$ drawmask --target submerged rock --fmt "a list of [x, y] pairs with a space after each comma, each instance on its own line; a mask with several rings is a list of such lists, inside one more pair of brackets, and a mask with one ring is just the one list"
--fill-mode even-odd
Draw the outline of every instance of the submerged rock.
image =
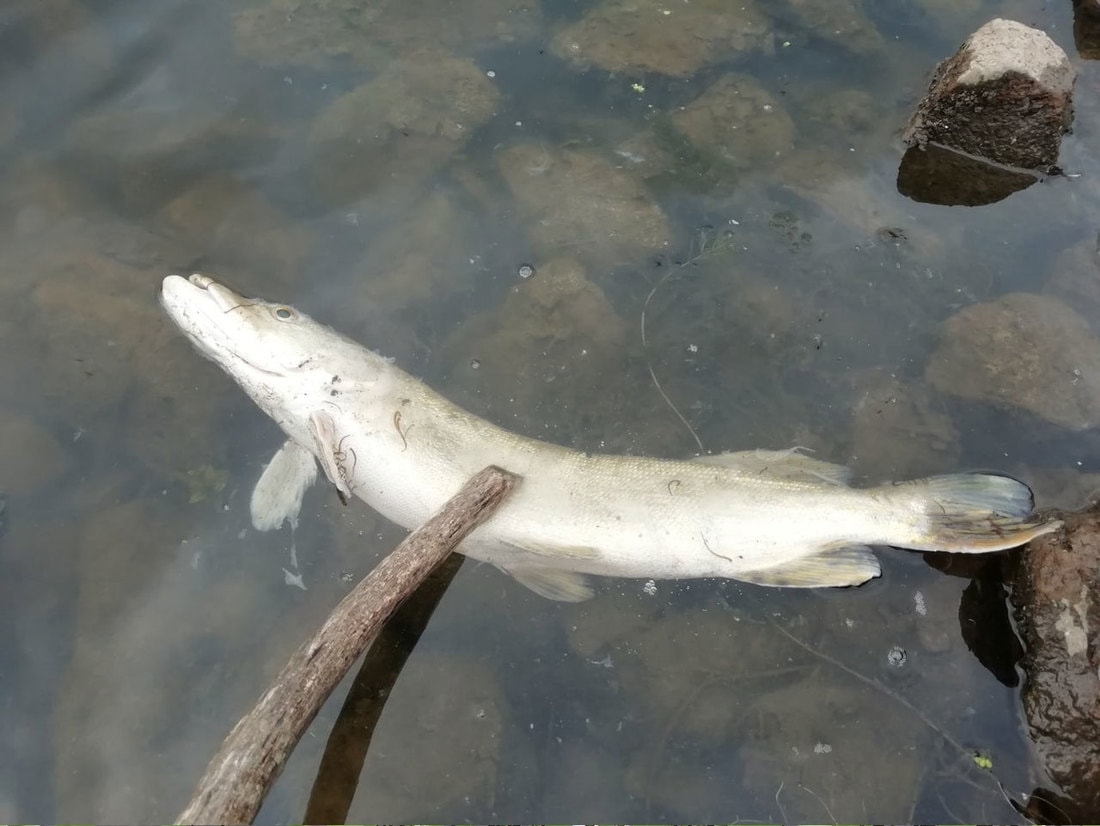
[[1048, 777], [1060, 786], [1057, 805], [1065, 822], [1095, 823], [1100, 816], [1100, 642], [1100, 510], [1095, 507], [1088, 512], [1066, 516], [1065, 530], [1033, 540], [1026, 554], [1018, 555], [1012, 599], [1026, 649], [1023, 665], [1027, 678], [1021, 699], [1036, 755]]
[[794, 17], [813, 35], [831, 40], [847, 50], [860, 54], [865, 54], [883, 49], [885, 45], [883, 38], [863, 10], [863, 4], [857, 0], [786, 0], [786, 5]]
[[771, 49], [773, 42], [770, 22], [751, 0], [731, 4], [720, 0], [693, 0], [691, 4], [669, 3], [660, 0], [606, 0], [587, 11], [580, 20], [561, 31], [551, 43], [555, 54], [578, 67], [594, 66], [612, 72], [656, 72], [677, 77], [687, 77], [706, 65], [725, 59], [739, 52]]
[[424, 47], [461, 49], [493, 43], [506, 43], [533, 36], [542, 25], [538, 0], [518, 4], [511, 0], [460, 0], [442, 3], [431, 0], [403, 0], [399, 2], [364, 2], [360, 0], [272, 0], [238, 11], [234, 21], [234, 40], [239, 54], [268, 65], [293, 65], [326, 68], [343, 61], [369, 65], [382, 64], [394, 53], [401, 54]]
[[212, 174], [202, 178], [165, 206], [158, 217], [164, 229], [192, 245], [203, 248], [211, 264], [217, 268], [232, 265], [262, 273], [266, 283], [273, 279], [293, 282], [312, 249], [315, 240], [307, 230], [293, 224], [287, 216], [271, 204], [259, 193], [232, 176]]
[[375, 78], [339, 98], [321, 113], [311, 130], [310, 141], [314, 170], [319, 187], [333, 202], [346, 203], [381, 188], [407, 189], [437, 170], [493, 113], [500, 97], [494, 85], [473, 62], [430, 50], [411, 54], [392, 64]]
[[1048, 171], [1056, 168], [1062, 135], [1069, 130], [1073, 112], [1070, 98], [1076, 73], [1063, 50], [1044, 33], [1017, 22], [997, 18], [982, 26], [962, 45], [955, 55], [938, 66], [928, 92], [912, 117], [903, 136], [909, 146], [936, 143], [998, 163], [1024, 169]]
[[771, 162], [792, 147], [795, 133], [793, 122], [775, 97], [750, 76], [724, 75], [698, 98], [674, 113], [672, 119], [676, 127], [697, 147], [715, 153], [724, 161], [739, 169], [746, 169]]
[[944, 323], [941, 341], [925, 370], [925, 377], [936, 390], [968, 399], [1025, 409], [1060, 426], [1080, 430], [1100, 424], [1100, 342], [1081, 315], [1055, 298], [1019, 293], [962, 309]]
[[[568, 411], [571, 417], [595, 421], [607, 410], [592, 400], [618, 398], [609, 377], [622, 375], [623, 350], [627, 328], [599, 286], [589, 281], [582, 266], [574, 259], [558, 258], [539, 265], [536, 277], [518, 283], [499, 308], [470, 320], [445, 347], [452, 374], [460, 378], [461, 393], [470, 395], [471, 404], [484, 405], [473, 396], [485, 388], [485, 397], [509, 400], [500, 406], [519, 419], [510, 426], [547, 419], [540, 406], [552, 403], [559, 419]], [[492, 417], [501, 422], [503, 413], [492, 411]], [[546, 433], [535, 432], [529, 435], [547, 437]]]
[[412, 657], [402, 672], [373, 734], [356, 797], [360, 804], [349, 812], [350, 822], [432, 822], [475, 817], [492, 805], [508, 717], [506, 705], [495, 674], [485, 663], [448, 654], [436, 653]]
[[1100, 59], [1100, 4], [1095, 0], [1073, 0], [1074, 17], [1073, 24], [1074, 41], [1079, 56], [1083, 59], [1093, 60]]
[[481, 251], [476, 246], [478, 217], [461, 208], [458, 200], [451, 193], [433, 190], [422, 202], [414, 206], [400, 222], [386, 229], [368, 247], [358, 269], [362, 275], [357, 280], [361, 287], [358, 293], [367, 307], [382, 307], [390, 311], [421, 301], [447, 302], [449, 296], [471, 287], [471, 259]]
[[535, 144], [521, 144], [501, 151], [498, 156], [499, 168], [527, 220], [528, 233], [538, 252], [549, 258], [567, 251], [597, 265], [613, 265], [635, 260], [666, 245], [671, 232], [666, 217], [641, 183], [596, 153], [578, 149], [555, 150]]
[[881, 479], [901, 480], [947, 471], [955, 467], [959, 455], [958, 432], [950, 418], [936, 407], [934, 399], [925, 386], [903, 381], [884, 371], [871, 371], [857, 377], [857, 399], [853, 410], [852, 435], [853, 467], [858, 473]]
[[1073, 308], [1092, 325], [1093, 331], [1100, 335], [1100, 236], [1085, 239], [1065, 249], [1054, 257], [1049, 268], [1050, 276], [1042, 292], [1061, 300]]
[[[32, 419], [0, 409], [0, 490], [10, 494], [21, 495], [32, 494], [58, 480], [67, 469], [68, 458], [60, 443], [43, 427]], [[0, 512], [4, 503], [0, 498]]]

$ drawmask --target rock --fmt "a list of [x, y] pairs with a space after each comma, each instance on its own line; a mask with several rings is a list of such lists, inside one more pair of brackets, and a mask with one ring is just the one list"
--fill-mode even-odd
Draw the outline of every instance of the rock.
[[595, 266], [606, 267], [633, 261], [666, 246], [671, 231], [665, 216], [643, 185], [596, 153], [578, 149], [552, 150], [536, 144], [521, 144], [501, 151], [498, 155], [498, 165], [521, 209], [528, 227], [528, 233], [540, 256], [551, 258], [567, 250]]
[[321, 113], [311, 129], [310, 141], [315, 177], [322, 191], [335, 203], [346, 203], [374, 191], [393, 187], [406, 190], [438, 169], [494, 112], [500, 98], [494, 84], [473, 62], [425, 49], [389, 65], [379, 76], [337, 99]]
[[678, 130], [698, 148], [717, 154], [723, 161], [741, 170], [774, 164], [776, 159], [792, 148], [795, 129], [792, 121], [778, 101], [750, 76], [725, 75], [694, 101], [672, 114], [672, 120]]
[[944, 323], [940, 343], [925, 369], [926, 380], [938, 391], [977, 401], [1024, 409], [1063, 427], [1080, 430], [1100, 424], [1100, 342], [1079, 314], [1055, 298], [1019, 293], [962, 309]]
[[1013, 21], [996, 18], [981, 27], [963, 44], [955, 55], [938, 66], [928, 92], [909, 122], [903, 137], [909, 146], [936, 143], [1001, 164], [1023, 169], [1050, 171], [1056, 169], [1061, 138], [1072, 122], [1071, 92], [1076, 74], [1065, 53], [1045, 33]]
[[[498, 309], [469, 320], [444, 347], [445, 359], [457, 384], [456, 393], [477, 408], [484, 408], [487, 399], [497, 399], [502, 411], [485, 411], [506, 426], [522, 429], [547, 420], [543, 405], [553, 404], [559, 422], [567, 414], [581, 434], [607, 411], [599, 401], [615, 406], [621, 387], [608, 378], [622, 373], [623, 352], [627, 328], [599, 287], [587, 279], [583, 267], [574, 259], [558, 258], [539, 265], [531, 279], [519, 282]], [[529, 434], [546, 438], [545, 431]], [[605, 429], [592, 427], [590, 433]]]
[[[784, 822], [809, 822], [822, 814], [831, 819], [829, 801], [835, 806], [854, 788], [873, 789], [875, 795], [864, 800], [866, 822], [897, 822], [906, 819], [923, 769], [924, 742], [928, 732], [914, 715], [898, 713], [895, 706], [887, 711], [881, 700], [870, 702], [866, 690], [850, 681], [826, 673], [809, 677], [758, 696], [747, 708], [730, 740], [738, 744], [744, 792], [759, 800], [775, 799]], [[797, 777], [799, 782], [786, 784], [778, 791], [782, 779]]]
[[[1034, 491], [1035, 507], [1040, 510], [1057, 509], [1067, 511], [1076, 511], [1100, 504], [1100, 473], [1085, 473], [1066, 467], [1057, 467], [1040, 470], [1029, 470], [1025, 479]], [[1024, 477], [1016, 473], [1019, 479]]]
[[239, 54], [264, 64], [333, 68], [345, 62], [382, 68], [393, 54], [404, 54], [426, 47], [443, 48], [464, 53], [487, 46], [511, 43], [537, 35], [543, 24], [538, 0], [528, 0], [520, 6], [510, 0], [460, 0], [443, 4], [427, 0], [364, 3], [360, 0], [270, 0], [239, 11], [234, 18], [234, 41]]
[[[170, 200], [196, 184], [197, 172], [218, 168], [259, 166], [276, 151], [283, 130], [253, 117], [243, 118], [229, 106], [237, 97], [226, 89], [222, 108], [167, 105], [164, 100], [186, 98], [186, 92], [165, 91], [162, 84], [152, 83], [127, 97], [127, 106], [115, 106], [90, 112], [72, 123], [65, 138], [65, 164], [79, 168], [81, 181], [120, 198], [129, 210], [142, 214], [159, 210]], [[210, 174], [206, 180], [218, 177]]]
[[1093, 331], [1100, 335], [1100, 237], [1091, 237], [1083, 240], [1063, 250], [1055, 256], [1049, 269], [1050, 275], [1042, 292], [1066, 303], [1092, 324]]
[[672, 4], [657, 0], [606, 0], [587, 11], [581, 19], [558, 33], [552, 41], [552, 50], [561, 58], [580, 68], [594, 66], [610, 72], [625, 73], [655, 72], [676, 77], [687, 77], [706, 65], [721, 61], [739, 53], [773, 49], [772, 25], [751, 0], [732, 4], [717, 0], [695, 0], [689, 4]]
[[157, 376], [164, 373], [163, 365], [156, 364], [156, 351], [175, 335], [152, 299], [160, 274], [122, 265], [101, 255], [64, 252], [38, 260], [40, 279], [33, 291], [28, 333], [41, 343], [43, 358], [39, 384], [46, 397], [59, 403], [60, 414], [86, 417], [118, 405], [133, 380], [136, 366], [143, 361]]
[[269, 203], [255, 190], [230, 175], [212, 174], [202, 178], [165, 206], [159, 216], [161, 227], [202, 251], [207, 268], [224, 271], [231, 266], [261, 273], [265, 284], [273, 280], [287, 282], [295, 280], [313, 247], [314, 240], [310, 232], [292, 223], [288, 217]]
[[958, 432], [950, 418], [938, 408], [932, 395], [924, 385], [903, 381], [883, 370], [870, 370], [856, 376], [856, 400], [853, 408], [852, 435], [853, 468], [857, 474], [880, 480], [886, 479], [901, 480], [950, 471], [956, 466], [959, 455]]
[[472, 819], [492, 807], [508, 714], [496, 676], [487, 664], [447, 653], [416, 654], [409, 660], [375, 728], [356, 796], [360, 807], [353, 806], [348, 815], [349, 822], [431, 822]]
[[1036, 755], [1046, 775], [1062, 788], [1061, 813], [1067, 823], [1097, 822], [1100, 815], [1100, 626], [1100, 508], [1065, 516], [1065, 530], [1031, 542], [1026, 554], [1018, 555], [1012, 599], [1026, 651], [1023, 666], [1027, 677], [1021, 698]]
[[471, 263], [483, 250], [476, 247], [478, 216], [467, 209], [462, 209], [450, 193], [434, 190], [397, 224], [389, 227], [370, 244], [357, 268], [361, 273], [359, 294], [365, 307], [384, 307], [387, 312], [429, 299], [441, 303], [456, 292], [470, 289], [476, 265]]
[[194, 352], [152, 299], [164, 270], [129, 266], [104, 256], [64, 252], [39, 258], [41, 279], [33, 291], [26, 334], [42, 351], [34, 386], [55, 404], [56, 414], [73, 426], [103, 434], [116, 427], [125, 430], [116, 436], [141, 461], [190, 488], [187, 472], [206, 467], [224, 467], [224, 442], [210, 437], [225, 400], [223, 396], [194, 392], [197, 387], [219, 380], [219, 371]]
[[0, 409], [0, 491], [19, 496], [37, 493], [60, 478], [67, 471], [68, 457], [61, 445], [49, 432], [33, 419]]
[[1073, 22], [1073, 29], [1075, 45], [1079, 56], [1083, 59], [1092, 60], [1100, 59], [1100, 3], [1095, 0], [1073, 0], [1074, 17]]
[[94, 3], [86, 5], [78, 0], [17, 0], [5, 6], [3, 23], [6, 42], [17, 43], [33, 58], [20, 61], [21, 71], [6, 76], [5, 95], [28, 99], [21, 101], [25, 118], [32, 112], [35, 119], [49, 121], [55, 130], [68, 123], [74, 111], [84, 109], [85, 101], [109, 84], [117, 69], [112, 38], [99, 21], [101, 14]]

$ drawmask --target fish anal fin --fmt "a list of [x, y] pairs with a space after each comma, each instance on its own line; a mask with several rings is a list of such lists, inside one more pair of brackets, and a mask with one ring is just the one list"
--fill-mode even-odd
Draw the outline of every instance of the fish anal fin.
[[533, 566], [516, 566], [503, 569], [518, 582], [541, 596], [555, 601], [576, 603], [590, 599], [595, 593], [585, 576], [579, 573], [558, 569]]
[[335, 422], [327, 412], [314, 412], [309, 419], [309, 429], [318, 449], [317, 455], [326, 476], [335, 487], [345, 503], [352, 494], [349, 483], [351, 472], [347, 464], [346, 452], [341, 447], [337, 436]]
[[798, 448], [777, 451], [763, 450], [735, 451], [694, 457], [693, 462], [719, 466], [745, 474], [834, 486], [847, 486], [851, 478], [851, 470], [845, 466], [816, 459], [800, 453]]
[[831, 547], [810, 556], [768, 568], [739, 572], [735, 578], [756, 584], [777, 587], [805, 588], [818, 587], [842, 587], [859, 585], [882, 574], [879, 562], [868, 546], [848, 545]]
[[305, 492], [315, 481], [317, 473], [317, 464], [310, 450], [289, 439], [275, 454], [265, 468], [253, 491], [250, 502], [250, 513], [253, 526], [262, 532], [278, 528], [288, 519], [293, 525], [297, 519]]

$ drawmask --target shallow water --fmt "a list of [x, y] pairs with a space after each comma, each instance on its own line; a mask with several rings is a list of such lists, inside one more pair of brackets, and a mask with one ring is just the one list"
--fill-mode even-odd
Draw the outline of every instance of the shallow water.
[[[1088, 291], [1100, 207], [1090, 143], [1098, 128], [1096, 68], [1074, 56], [1069, 4], [911, 1], [887, 14], [871, 3], [740, 5], [735, 26], [690, 17], [714, 4], [639, 3], [655, 23], [623, 41], [615, 4], [473, 0], [439, 3], [87, 3], [51, 0], [10, 4], [0, 15], [1, 67], [0, 492], [8, 495], [0, 536], [5, 634], [0, 646], [0, 818], [7, 822], [172, 820], [220, 742], [302, 640], [403, 533], [356, 502], [344, 509], [326, 486], [310, 491], [296, 533], [256, 534], [246, 514], [251, 485], [281, 440], [277, 430], [221, 372], [192, 352], [155, 303], [164, 274], [205, 270], [245, 292], [290, 302], [384, 353], [465, 406], [515, 430], [585, 449], [665, 455], [803, 444], [870, 481], [984, 467], [1031, 481], [1042, 504], [1077, 505], [1096, 485], [1100, 451], [1093, 427], [1072, 429], [1031, 408], [961, 399], [924, 381], [945, 321], [962, 308], [1015, 292], [1048, 293], [1100, 326], [1100, 293]], [[936, 570], [916, 554], [882, 550], [883, 578], [855, 590], [796, 593], [725, 582], [604, 581], [592, 602], [565, 606], [536, 597], [489, 566], [465, 563], [412, 654], [374, 733], [350, 821], [1016, 821], [997, 784], [1018, 800], [1045, 779], [1029, 762], [1009, 637], [999, 624], [975, 628], [970, 578]], [[1075, 131], [1062, 146], [1066, 176], [1042, 183], [978, 209], [919, 205], [897, 194], [898, 134], [936, 63], [994, 14], [1044, 28], [1078, 67]], [[300, 822], [346, 683], [322, 711], [267, 800], [258, 823]], [[1069, 383], [1100, 381], [1088, 363], [1041, 365]], [[995, 578], [982, 610], [1004, 604]], [[993, 774], [975, 766], [974, 753], [992, 758]]]

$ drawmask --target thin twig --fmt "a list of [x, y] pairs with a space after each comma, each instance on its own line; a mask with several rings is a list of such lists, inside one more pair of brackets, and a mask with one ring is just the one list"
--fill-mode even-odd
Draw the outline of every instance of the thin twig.
[[[845, 672], [854, 678], [872, 687], [906, 708], [916, 716], [929, 728], [959, 752], [966, 760], [968, 766], [972, 764], [974, 751], [966, 747], [932, 720], [922, 711], [907, 700], [876, 679], [864, 675], [825, 653], [814, 649], [771, 619], [772, 625], [783, 635], [798, 646], [814, 656], [823, 660]], [[985, 773], [998, 787], [1009, 803], [1014, 803], [1002, 783], [991, 771]], [[1013, 808], [1019, 811], [1018, 807], [1013, 804]]]
[[[664, 401], [687, 429], [695, 441], [701, 453], [706, 453], [701, 440], [692, 426], [682, 414], [664, 391], [655, 373], [647, 352], [647, 368], [654, 386]], [[644, 302], [640, 317], [641, 342], [644, 350], [648, 349], [646, 333], [646, 310], [659, 287], [676, 271], [669, 268], [652, 288]]]

